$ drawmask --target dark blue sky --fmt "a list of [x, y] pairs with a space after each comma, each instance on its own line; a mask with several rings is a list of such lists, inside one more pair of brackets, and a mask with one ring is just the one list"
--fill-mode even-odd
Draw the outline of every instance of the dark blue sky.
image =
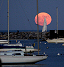
[[[10, 17], [9, 21], [10, 23], [9, 22], [10, 26], [10, 30], [37, 30], [37, 26], [34, 20], [35, 17], [37, 13], [37, 1], [36, 3], [37, 0], [9, 0], [9, 4], [10, 2], [9, 7], [10, 14], [9, 12]], [[64, 30], [64, 0], [38, 0], [38, 9], [38, 13], [43, 12], [45, 12], [51, 15], [52, 19], [52, 22], [48, 25], [47, 29], [48, 27], [48, 30], [56, 30], [57, 27], [56, 26], [57, 21], [56, 12], [56, 7], [58, 7], [58, 26], [59, 30]], [[7, 2], [8, 0], [0, 0], [0, 30], [7, 30]], [[42, 26], [39, 26], [39, 30], [43, 29], [42, 28]]]

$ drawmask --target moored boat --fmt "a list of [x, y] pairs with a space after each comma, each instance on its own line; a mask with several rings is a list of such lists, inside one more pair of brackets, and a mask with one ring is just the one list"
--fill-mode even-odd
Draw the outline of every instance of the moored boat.
[[36, 49], [32, 46], [22, 46], [22, 44], [8, 44], [10, 45], [5, 44], [4, 45], [0, 45], [0, 51], [4, 51], [15, 50], [22, 50], [24, 52], [34, 52], [39, 50], [37, 49]]
[[8, 40], [0, 40], [0, 44], [7, 44], [8, 42]]
[[[29, 54], [30, 55], [26, 54], [23, 51], [20, 50], [18, 51], [18, 50], [12, 50], [12, 51], [2, 51], [0, 52], [0, 59], [2, 64], [8, 64], [8, 63], [11, 63], [12, 64], [12, 63], [14, 64], [14, 63], [17, 64], [17, 63], [22, 63], [22, 64], [30, 64], [31, 63], [32, 64], [32, 63], [35, 63], [47, 59], [48, 56], [47, 55], [39, 55], [39, 36], [38, 35], [39, 35], [39, 29], [38, 29], [38, 10], [37, 10], [37, 30], [38, 32], [37, 32], [38, 34], [37, 34], [37, 40], [38, 40], [38, 55], [32, 55], [32, 54]], [[8, 32], [8, 44], [9, 44], [9, 32]], [[9, 8], [8, 8], [8, 18], [9, 18]], [[9, 6], [9, 0], [8, 0], [8, 6]], [[37, 6], [38, 6], [38, 0], [37, 0]], [[9, 21], [9, 19], [8, 20]], [[9, 24], [9, 22], [8, 23]], [[38, 7], [37, 7], [38, 8]], [[9, 30], [8, 30], [9, 31]], [[9, 46], [8, 46], [9, 47]], [[11, 47], [11, 46], [10, 47]], [[16, 46], [15, 46], [16, 47]]]
[[34, 63], [44, 60], [47, 58], [47, 55], [34, 55], [30, 54], [32, 55], [28, 54], [25, 54], [23, 51], [19, 50], [13, 50], [11, 51], [3, 51], [5, 52], [1, 51], [0, 54], [0, 59], [3, 65], [4, 64], [9, 64], [7, 63], [11, 64], [14, 63], [12, 64], [16, 63], [14, 64], [18, 63], [24, 64], [28, 64], [32, 63], [30, 64]]
[[55, 39], [47, 39], [46, 41], [49, 43], [64, 43], [64, 38], [59, 38]]

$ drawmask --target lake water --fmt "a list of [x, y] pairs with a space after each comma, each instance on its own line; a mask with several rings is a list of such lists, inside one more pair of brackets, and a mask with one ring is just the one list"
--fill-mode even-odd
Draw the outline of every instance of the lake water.
[[[2, 67], [64, 67], [64, 46], [62, 46], [62, 43], [58, 44], [52, 43], [48, 43], [45, 41], [40, 41], [39, 44], [39, 48], [41, 49], [40, 54], [41, 54], [45, 52], [47, 55], [48, 53], [48, 58], [45, 60], [39, 62], [35, 64], [26, 64], [28, 65], [24, 64], [26, 65], [20, 65], [22, 64], [18, 65], [2, 65]], [[31, 45], [31, 44], [35, 43], [35, 48], [38, 48], [37, 41], [38, 40], [17, 40], [20, 41], [22, 44], [27, 45]], [[15, 42], [17, 41], [13, 40], [9, 43], [17, 43]], [[58, 56], [57, 54], [59, 53], [62, 54]], [[47, 48], [48, 46], [48, 50]], [[36, 55], [36, 52], [35, 53]]]

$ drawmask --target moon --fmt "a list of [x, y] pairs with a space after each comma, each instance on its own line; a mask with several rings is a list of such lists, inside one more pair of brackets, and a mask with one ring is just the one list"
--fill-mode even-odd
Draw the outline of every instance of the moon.
[[[47, 25], [51, 23], [52, 19], [50, 15], [48, 13], [42, 12], [38, 14], [38, 25], [43, 26], [44, 22], [44, 18], [46, 18]], [[35, 22], [37, 25], [37, 14], [35, 17]]]

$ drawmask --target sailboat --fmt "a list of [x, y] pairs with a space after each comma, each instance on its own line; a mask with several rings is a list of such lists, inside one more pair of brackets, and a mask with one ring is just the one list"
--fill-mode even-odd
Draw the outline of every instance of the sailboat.
[[44, 60], [48, 57], [45, 55], [36, 55], [32, 54], [34, 55], [26, 54], [22, 51], [20, 50], [11, 50], [13, 51], [9, 51], [5, 52], [7, 51], [2, 52], [1, 50], [0, 55], [1, 64], [33, 64], [40, 61]]
[[[22, 46], [22, 44], [21, 43], [13, 44], [9, 44], [9, 4], [9, 0], [8, 2], [8, 13], [7, 11], [8, 15], [8, 40], [1, 40], [0, 42], [2, 42], [0, 43], [5, 45], [1, 45], [0, 46], [0, 51], [4, 51], [13, 50], [17, 49], [15, 50], [21, 50], [25, 52], [31, 52], [38, 51], [38, 49], [33, 49], [35, 48], [31, 45], [32, 46]], [[4, 44], [5, 41], [5, 43], [8, 43], [8, 44]]]
[[[55, 39], [47, 39], [46, 41], [49, 43], [64, 43], [64, 38], [58, 38], [58, 37]], [[57, 36], [58, 34], [58, 7], [56, 8], [57, 10]], [[56, 34], [56, 31], [55, 32]]]
[[36, 52], [38, 51], [38, 49], [34, 49], [34, 47], [32, 46], [24, 46], [20, 43], [16, 43], [18, 44], [8, 44], [10, 45], [6, 44], [0, 45], [0, 51], [4, 51], [15, 50], [21, 50], [26, 53], [28, 53], [31, 52], [29, 53]]
[[46, 18], [44, 18], [44, 23], [43, 27], [42, 32], [46, 32], [47, 30], [47, 25]]
[[0, 44], [8, 44], [8, 40], [0, 40]]
[[[39, 55], [39, 36], [37, 36], [38, 37], [38, 55], [27, 55], [27, 54], [24, 54], [24, 52], [20, 50], [4, 51], [4, 52], [0, 52], [0, 59], [2, 64], [15, 63], [17, 64], [17, 63], [28, 64], [30, 63], [32, 64], [32, 63], [36, 63], [36, 62], [42, 61], [42, 60], [45, 60], [48, 56], [47, 55]], [[38, 12], [37, 12], [37, 22], [38, 22]], [[37, 0], [37, 5], [38, 5], [38, 0]], [[38, 29], [38, 24], [37, 24], [37, 29]], [[8, 3], [9, 3], [9, 0], [8, 0]], [[38, 8], [38, 7], [37, 7]], [[38, 11], [38, 10], [37, 11]], [[38, 30], [37, 30], [38, 31]], [[39, 34], [38, 35], [39, 35]]]
[[44, 18], [44, 22], [42, 30], [42, 41], [46, 41], [46, 38], [47, 26], [46, 18]]
[[64, 43], [64, 38], [59, 38], [55, 39], [47, 39], [46, 41], [49, 43]]

